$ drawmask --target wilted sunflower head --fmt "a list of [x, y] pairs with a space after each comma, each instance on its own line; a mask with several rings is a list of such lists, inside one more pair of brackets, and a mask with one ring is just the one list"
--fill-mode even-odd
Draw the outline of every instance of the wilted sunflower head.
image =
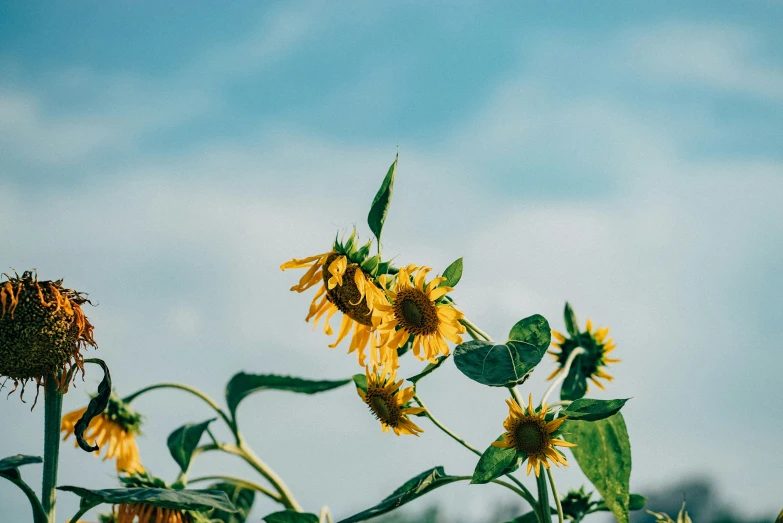
[[[105, 411], [92, 419], [83, 437], [93, 442], [105, 453], [103, 460], [116, 459], [116, 471], [130, 474], [143, 473], [145, 468], [141, 464], [138, 446], [134, 436], [140, 433], [140, 429], [142, 416], [136, 412], [118, 396], [112, 393]], [[74, 434], [76, 424], [86, 411], [85, 407], [62, 416], [61, 430], [65, 435], [63, 440]]]
[[427, 409], [410, 406], [415, 392], [413, 387], [402, 389], [403, 380], [396, 381], [396, 371], [389, 372], [377, 368], [372, 371], [367, 366], [364, 380], [357, 380], [357, 392], [372, 413], [381, 423], [383, 432], [394, 431], [395, 435], [408, 434], [417, 435], [424, 431], [411, 421], [408, 416], [422, 413]]
[[372, 311], [377, 303], [387, 300], [375, 276], [390, 269], [388, 262], [380, 264], [378, 256], [369, 257], [371, 242], [359, 246], [354, 232], [346, 242], [336, 239], [331, 251], [302, 259], [294, 259], [281, 265], [281, 269], [308, 268], [298, 284], [291, 287], [292, 291], [302, 292], [314, 286], [319, 286], [310, 306], [306, 321], [314, 318], [314, 327], [324, 317], [324, 332], [328, 335], [335, 333], [328, 320], [338, 311], [343, 314], [336, 341], [328, 346], [335, 348], [347, 335], [352, 334], [348, 353], [356, 351], [360, 365], [365, 366], [365, 350], [370, 346], [371, 364], [397, 367], [396, 352], [382, 351], [372, 323]]
[[621, 359], [615, 359], [608, 356], [616, 347], [612, 338], [608, 338], [609, 328], [605, 327], [594, 329], [592, 321], [588, 319], [586, 323], [586, 330], [580, 333], [578, 337], [567, 337], [558, 331], [552, 330], [552, 345], [560, 349], [559, 351], [547, 351], [558, 363], [558, 367], [547, 379], [553, 379], [562, 369], [572, 351], [578, 347], [582, 347], [586, 351], [573, 364], [581, 366], [581, 374], [592, 381], [600, 389], [604, 390], [604, 385], [600, 382], [599, 378], [612, 381], [613, 377], [605, 372], [603, 368], [610, 364], [619, 363]]
[[[112, 506], [112, 515], [115, 519], [110, 521], [118, 523], [197, 523], [206, 522], [205, 518], [197, 512], [153, 506], [145, 503], [125, 503]], [[168, 489], [172, 488], [161, 479], [146, 473], [138, 473], [119, 478], [124, 488], [149, 488]]]
[[87, 345], [97, 347], [93, 337], [93, 328], [80, 306], [89, 301], [84, 294], [62, 286], [62, 281], [40, 281], [34, 271], [25, 271], [22, 276], [3, 274], [0, 280], [0, 376], [13, 380], [15, 386], [33, 379], [40, 385], [45, 379], [58, 379], [61, 392], [66, 392], [75, 368], [82, 369], [83, 361], [82, 349]]

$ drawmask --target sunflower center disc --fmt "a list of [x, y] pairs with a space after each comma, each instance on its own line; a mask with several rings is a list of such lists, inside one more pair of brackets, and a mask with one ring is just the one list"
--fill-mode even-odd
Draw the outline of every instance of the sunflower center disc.
[[515, 435], [518, 449], [528, 454], [536, 454], [540, 452], [544, 444], [544, 437], [542, 433], [542, 429], [536, 422], [528, 422], [526, 423], [522, 423], [518, 428]]
[[401, 307], [405, 319], [409, 324], [417, 327], [421, 327], [424, 321], [424, 316], [422, 311], [416, 303], [409, 299], [407, 299], [402, 302]]
[[391, 409], [387, 399], [379, 396], [370, 398], [369, 403], [370, 406], [379, 419], [389, 425], [393, 425], [396, 420], [396, 413]]

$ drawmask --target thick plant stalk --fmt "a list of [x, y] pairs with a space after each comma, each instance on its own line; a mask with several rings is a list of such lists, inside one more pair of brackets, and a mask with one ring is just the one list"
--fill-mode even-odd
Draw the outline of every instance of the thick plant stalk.
[[41, 501], [49, 523], [55, 523], [56, 490], [60, 440], [60, 428], [62, 413], [62, 394], [60, 393], [58, 381], [54, 376], [50, 376], [45, 379], [45, 407], [43, 476]]

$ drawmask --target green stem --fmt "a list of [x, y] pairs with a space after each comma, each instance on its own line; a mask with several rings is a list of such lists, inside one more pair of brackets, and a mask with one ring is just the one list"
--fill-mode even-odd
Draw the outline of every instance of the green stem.
[[545, 403], [550, 394], [554, 391], [555, 387], [562, 383], [565, 380], [576, 357], [582, 354], [586, 353], [585, 349], [577, 346], [569, 355], [563, 367], [559, 373], [557, 378], [555, 379], [542, 397], [541, 404]]
[[516, 387], [517, 386], [512, 386], [508, 388], [512, 396], [516, 401], [520, 407], [520, 408], [524, 409], [527, 404]]
[[564, 520], [563, 515], [563, 511], [561, 503], [551, 470], [547, 468], [546, 473], [552, 490], [552, 494], [554, 498], [556, 504], [558, 515], [558, 523], [563, 523]]
[[189, 480], [189, 483], [193, 483], [205, 481], [221, 481], [233, 484], [240, 487], [259, 492], [279, 503], [281, 502], [281, 496], [262, 486], [250, 481], [230, 476], [216, 475], [211, 475], [209, 476], [203, 476]]
[[62, 415], [62, 395], [59, 389], [59, 385], [55, 376], [50, 376], [45, 379], [45, 413], [44, 436], [44, 455], [42, 489], [42, 503], [43, 509], [46, 514], [48, 523], [55, 523], [56, 490], [59, 453], [61, 419]]
[[21, 478], [21, 475], [18, 479], [10, 476], [0, 476], [7, 479], [21, 489], [28, 499], [31, 505], [33, 514], [33, 519], [34, 523], [47, 523], [47, 516], [36, 494]]
[[[425, 415], [433, 424], [450, 437], [469, 450], [480, 457], [482, 456], [482, 452], [477, 449], [446, 427], [435, 418], [417, 395], [414, 395], [413, 399], [419, 406], [425, 409]], [[534, 507], [536, 506], [536, 500], [524, 484], [515, 477], [510, 474], [505, 474], [505, 476], [517, 485], [518, 489], [514, 488], [507, 484], [498, 480], [493, 481], [510, 487]]]
[[153, 390], [166, 388], [182, 390], [191, 394], [199, 398], [209, 405], [214, 410], [215, 410], [231, 430], [234, 435], [237, 436], [237, 430], [229, 417], [220, 407], [217, 403], [204, 393], [192, 387], [186, 385], [175, 383], [162, 383], [149, 386], [141, 389], [125, 397], [122, 401], [126, 403], [130, 403], [139, 396], [145, 393]]
[[80, 517], [85, 514], [90, 510], [101, 504], [101, 502], [91, 504], [87, 504], [79, 509], [77, 513], [73, 517], [66, 521], [66, 523], [78, 523]]
[[[462, 324], [468, 329], [472, 331], [486, 341], [491, 342], [493, 341], [490, 336], [469, 320], [466, 317], [458, 321]], [[474, 339], [476, 339], [474, 335]]]
[[549, 499], [546, 476], [540, 469], [544, 468], [542, 463], [539, 462], [538, 466], [540, 467], [539, 472], [540, 472], [537, 476], [538, 498], [539, 507], [538, 508], [541, 523], [551, 523], [551, 512], [549, 504]]

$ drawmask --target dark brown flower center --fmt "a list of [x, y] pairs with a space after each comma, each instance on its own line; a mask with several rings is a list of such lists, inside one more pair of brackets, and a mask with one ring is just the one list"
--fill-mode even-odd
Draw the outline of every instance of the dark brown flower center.
[[385, 389], [370, 386], [365, 396], [367, 404], [377, 419], [389, 426], [396, 427], [400, 421], [401, 415], [401, 410], [393, 394], [388, 393]]
[[402, 327], [407, 331], [415, 335], [428, 335], [436, 332], [439, 324], [436, 307], [423, 291], [413, 288], [409, 288], [401, 290], [397, 295], [394, 306], [394, 311], [395, 317]]
[[356, 271], [361, 269], [357, 264], [349, 263], [342, 277], [342, 285], [337, 285], [331, 289], [328, 288], [328, 281], [332, 276], [328, 269], [331, 263], [341, 255], [337, 253], [333, 253], [328, 256], [324, 265], [323, 274], [324, 283], [327, 287], [327, 298], [332, 303], [344, 314], [361, 324], [368, 326], [372, 326], [371, 316], [371, 312], [367, 305], [366, 300], [362, 295], [357, 287], [354, 280]]
[[520, 422], [514, 433], [514, 445], [520, 451], [530, 455], [538, 455], [543, 454], [549, 443], [549, 436], [542, 421], [536, 418], [534, 419], [525, 419]]

